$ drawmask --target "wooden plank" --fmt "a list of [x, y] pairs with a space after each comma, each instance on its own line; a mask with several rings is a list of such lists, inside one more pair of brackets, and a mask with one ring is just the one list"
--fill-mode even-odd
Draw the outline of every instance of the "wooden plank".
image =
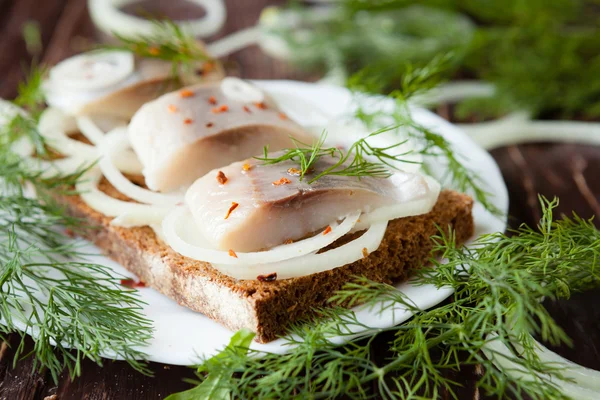
[[0, 97], [11, 98], [15, 96], [17, 84], [24, 76], [23, 70], [28, 68], [32, 62], [32, 58], [27, 52], [22, 36], [23, 25], [29, 20], [33, 20], [39, 23], [44, 48], [48, 43], [51, 35], [63, 9], [65, 0], [20, 0], [13, 2], [8, 15], [7, 22], [2, 27], [0, 39], [0, 60], [0, 74], [2, 78], [0, 82]]

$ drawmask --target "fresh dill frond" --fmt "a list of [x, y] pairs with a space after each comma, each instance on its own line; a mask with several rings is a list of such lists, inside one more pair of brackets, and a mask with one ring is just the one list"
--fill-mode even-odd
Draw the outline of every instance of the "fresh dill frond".
[[[460, 385], [452, 377], [465, 367], [480, 366], [476, 385], [484, 395], [499, 398], [529, 398], [537, 400], [560, 400], [568, 398], [557, 383], [563, 371], [558, 365], [541, 362], [533, 349], [533, 334], [550, 343], [570, 343], [564, 332], [554, 321], [541, 303], [542, 298], [558, 298], [599, 285], [600, 233], [592, 223], [576, 216], [553, 222], [553, 210], [558, 203], [541, 198], [543, 216], [537, 228], [522, 226], [509, 236], [502, 233], [485, 235], [469, 248], [458, 247], [453, 233], [441, 228], [433, 250], [449, 261], [445, 264], [434, 258], [434, 268], [417, 269], [415, 283], [454, 288], [453, 300], [428, 310], [419, 309], [401, 292], [391, 286], [358, 277], [330, 299], [330, 303], [348, 305], [362, 304], [376, 312], [403, 306], [415, 316], [403, 324], [387, 328], [372, 327], [360, 322], [353, 311], [338, 306], [317, 310], [317, 316], [294, 326], [288, 337], [291, 347], [285, 355], [251, 350], [248, 355], [230, 351], [220, 353], [219, 363], [205, 362], [201, 364], [201, 381], [218, 377], [220, 390], [226, 391], [234, 398], [351, 398], [414, 399], [447, 397], [457, 398]], [[521, 379], [496, 366], [494, 361], [501, 358], [511, 360], [527, 379]], [[388, 340], [389, 350], [385, 358], [372, 358], [371, 350], [375, 339]], [[494, 341], [509, 346], [508, 354], [493, 350]], [[342, 345], [332, 337], [345, 337], [349, 341]], [[518, 352], [513, 344], [525, 349]], [[356, 330], [364, 331], [357, 338]]]
[[185, 33], [183, 29], [174, 22], [169, 20], [153, 20], [154, 28], [154, 32], [149, 35], [140, 35], [133, 37], [125, 36], [115, 32], [114, 36], [118, 39], [120, 43], [116, 45], [102, 45], [98, 49], [109, 50], [120, 50], [129, 51], [140, 57], [147, 58], [153, 58], [171, 62], [173, 75], [176, 77], [183, 73], [193, 73], [198, 66], [198, 62], [203, 62], [212, 60], [198, 41], [192, 36]]
[[[0, 138], [0, 312], [1, 317], [0, 336], [5, 337], [10, 333], [17, 333], [23, 338], [15, 350], [14, 361], [30, 356], [34, 357], [34, 368], [48, 370], [56, 383], [65, 368], [71, 378], [81, 375], [81, 361], [88, 359], [101, 365], [103, 355], [115, 355], [126, 360], [133, 368], [144, 373], [150, 373], [144, 363], [137, 360], [145, 357], [139, 348], [148, 344], [152, 334], [151, 322], [142, 314], [143, 303], [134, 292], [121, 287], [119, 277], [115, 277], [110, 268], [87, 261], [88, 254], [69, 238], [64, 229], [85, 234], [85, 227], [80, 219], [68, 216], [65, 209], [55, 201], [56, 194], [72, 194], [73, 186], [85, 171], [85, 167], [69, 175], [51, 175], [37, 166], [35, 159], [24, 158], [12, 149], [23, 140], [35, 145], [37, 157], [47, 156], [45, 143], [36, 126], [42, 99], [38, 96], [42, 73], [37, 70], [26, 84], [20, 86], [20, 94], [14, 102], [30, 113], [25, 114], [17, 113], [3, 128]], [[27, 334], [32, 334], [34, 345], [32, 352], [25, 352], [24, 344]]]
[[[295, 148], [283, 150], [283, 154], [270, 158], [268, 146], [264, 147], [264, 153], [262, 157], [254, 157], [266, 165], [276, 164], [290, 160], [297, 162], [300, 168], [300, 181], [309, 172], [315, 175], [307, 182], [310, 184], [327, 175], [334, 175], [341, 176], [386, 178], [392, 175], [391, 169], [398, 169], [397, 163], [412, 163], [405, 157], [413, 152], [409, 151], [397, 154], [393, 154], [393, 150], [405, 144], [407, 140], [385, 147], [378, 147], [368, 143], [371, 138], [398, 127], [387, 127], [375, 131], [353, 143], [347, 150], [336, 147], [323, 147], [328, 133], [324, 131], [316, 142], [310, 145], [294, 140]], [[322, 171], [314, 171], [314, 167], [318, 160], [324, 157], [329, 157], [336, 161]], [[372, 157], [378, 161], [371, 161]]]
[[39, 117], [45, 106], [45, 96], [43, 88], [43, 81], [48, 71], [46, 66], [33, 64], [29, 69], [29, 70], [24, 81], [18, 83], [18, 94], [13, 103], [27, 111], [29, 115], [34, 121], [38, 121]]
[[455, 150], [453, 145], [445, 138], [441, 135], [421, 125], [411, 121], [405, 121], [406, 125], [412, 127], [409, 131], [409, 136], [420, 146], [418, 150], [424, 157], [423, 168], [427, 171], [433, 171], [441, 162], [445, 169], [442, 180], [443, 184], [456, 190], [473, 195], [476, 201], [492, 214], [498, 217], [503, 217], [504, 213], [494, 204], [493, 200], [494, 194], [485, 189], [486, 185], [485, 182], [480, 175], [465, 166], [465, 159]]
[[[441, 56], [422, 66], [408, 68], [409, 72], [404, 78], [407, 83], [387, 94], [395, 101], [395, 105], [392, 109], [388, 107], [378, 106], [382, 101], [389, 101], [389, 99], [373, 99], [359, 92], [354, 92], [354, 100], [356, 107], [354, 117], [364, 123], [367, 127], [374, 129], [378, 126], [392, 123], [398, 127], [403, 127], [407, 137], [415, 147], [415, 152], [423, 155], [424, 159], [422, 166], [425, 172], [431, 172], [435, 169], [435, 165], [443, 165], [444, 172], [441, 183], [458, 191], [469, 193], [490, 212], [498, 217], [503, 216], [503, 212], [495, 206], [492, 200], [493, 194], [485, 189], [485, 183], [479, 175], [465, 166], [465, 160], [445, 137], [418, 123], [412, 118], [409, 103], [413, 98], [434, 87], [443, 80], [440, 72], [445, 64], [446, 56]], [[369, 82], [368, 75], [359, 72], [351, 78], [355, 88], [374, 88]], [[366, 86], [361, 84], [363, 77], [367, 80]]]
[[384, 64], [370, 64], [355, 73], [348, 78], [346, 85], [350, 90], [375, 94], [384, 94], [407, 101], [411, 98], [429, 91], [448, 79], [449, 71], [452, 67], [452, 61], [455, 56], [452, 52], [437, 55], [425, 63], [406, 63], [394, 65]]

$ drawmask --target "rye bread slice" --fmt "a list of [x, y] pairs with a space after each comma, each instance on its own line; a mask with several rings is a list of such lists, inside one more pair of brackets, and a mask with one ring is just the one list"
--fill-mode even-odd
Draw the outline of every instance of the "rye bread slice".
[[[255, 340], [262, 343], [269, 342], [284, 334], [288, 325], [306, 316], [316, 307], [325, 306], [328, 299], [356, 274], [378, 282], [392, 283], [406, 280], [409, 269], [425, 265], [431, 256], [432, 244], [431, 237], [438, 233], [437, 227], [449, 227], [455, 231], [457, 243], [462, 243], [472, 236], [474, 229], [472, 214], [473, 201], [469, 196], [445, 189], [441, 194], [433, 210], [428, 214], [391, 221], [379, 249], [361, 260], [336, 269], [302, 277], [264, 282], [253, 280], [240, 281], [220, 273], [208, 263], [190, 259], [175, 252], [157, 237], [150, 227], [124, 228], [110, 225], [112, 219], [92, 209], [78, 196], [65, 196], [59, 198], [71, 215], [83, 218], [95, 229], [87, 230], [85, 236], [105, 252], [111, 258], [139, 277], [144, 283], [189, 308], [205, 315], [234, 331], [245, 327], [257, 333]], [[103, 179], [98, 187], [106, 193], [122, 200], [130, 200]]]

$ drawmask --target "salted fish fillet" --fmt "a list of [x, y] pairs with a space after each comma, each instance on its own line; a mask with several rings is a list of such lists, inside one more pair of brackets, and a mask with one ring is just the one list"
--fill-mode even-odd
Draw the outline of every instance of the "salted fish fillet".
[[[401, 205], [415, 200], [431, 198], [433, 206], [439, 192], [439, 187], [433, 189], [423, 175], [398, 171], [388, 178], [336, 176], [328, 174], [309, 185], [310, 179], [336, 161], [332, 158], [323, 157], [315, 165], [313, 171], [300, 180], [293, 168], [298, 168], [298, 164], [292, 160], [270, 165], [262, 165], [260, 161], [253, 159], [234, 163], [219, 170], [214, 170], [196, 181], [187, 191], [185, 201], [199, 230], [208, 242], [218, 249], [244, 252], [265, 250], [289, 241], [299, 239], [318, 231], [349, 214], [358, 211], [367, 213], [381, 207]], [[223, 174], [227, 179], [223, 185]]]
[[134, 116], [128, 128], [128, 133], [131, 144], [144, 167], [143, 173], [149, 188], [156, 191], [169, 191], [188, 186], [197, 179], [213, 169], [262, 153], [264, 145], [273, 151], [294, 146], [291, 137], [310, 144], [314, 137], [281, 112], [274, 103], [267, 98], [259, 103], [245, 102], [230, 98], [223, 92], [219, 83], [210, 83], [190, 87], [163, 96], [143, 106]]

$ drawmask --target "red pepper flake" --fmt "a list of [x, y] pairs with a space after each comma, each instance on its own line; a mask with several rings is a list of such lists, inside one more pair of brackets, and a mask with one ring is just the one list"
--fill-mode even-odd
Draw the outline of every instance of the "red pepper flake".
[[153, 56], [157, 56], [160, 55], [160, 49], [157, 47], [153, 46], [148, 49], [148, 53]]
[[275, 181], [271, 183], [275, 186], [278, 186], [288, 184], [292, 182], [287, 178], [283, 177], [276, 181]]
[[185, 98], [193, 97], [194, 96], [194, 92], [188, 89], [184, 89], [179, 92], [180, 96], [180, 97]]
[[65, 231], [65, 233], [68, 237], [73, 238], [75, 237], [75, 234], [73, 230], [69, 228], [66, 228]]
[[168, 111], [171, 113], [176, 113], [178, 109], [177, 108], [175, 105], [170, 104], [169, 106], [168, 104]]
[[260, 109], [265, 110], [268, 108], [266, 104], [263, 102], [258, 102], [254, 103], [255, 106]]
[[301, 174], [301, 170], [292, 167], [287, 170], [288, 174], [292, 175], [293, 176], [300, 176]]
[[222, 106], [212, 108], [211, 112], [215, 114], [224, 113], [222, 112], [227, 112], [229, 109], [227, 105], [220, 105]]
[[288, 118], [286, 114], [282, 112], [281, 111], [278, 115], [280, 119], [285, 120], [289, 119]]
[[214, 123], [210, 122], [205, 125], [207, 126], [205, 127], [210, 128], [214, 126]]
[[230, 215], [239, 205], [237, 202], [232, 202], [232, 204], [230, 208], [228, 210], [226, 215], [224, 219], [228, 219]]
[[331, 226], [327, 226], [323, 233], [323, 235], [325, 235], [331, 232], [332, 230]]
[[203, 66], [203, 71], [204, 73], [208, 73], [214, 70], [215, 68], [215, 64], [211, 62], [205, 62]]
[[184, 123], [184, 124], [188, 125], [193, 123], [193, 120], [189, 118], [187, 118], [183, 121]]
[[136, 281], [133, 279], [121, 279], [120, 282], [121, 285], [130, 288], [141, 288], [146, 287], [145, 283], [141, 281]]
[[248, 106], [243, 106], [243, 110], [247, 113], [252, 113], [252, 112]]
[[214, 105], [218, 104], [217, 103], [217, 101], [215, 97], [214, 96], [210, 96], [208, 100], [209, 104]]
[[228, 179], [225, 174], [222, 171], [218, 171], [217, 176], [216, 178], [219, 184], [224, 185], [228, 180]]
[[233, 249], [229, 249], [229, 252], [228, 253], [231, 257], [238, 258], [238, 257], [234, 250]]
[[277, 278], [277, 273], [273, 272], [275, 273], [273, 273], [266, 275], [259, 275], [257, 276], [257, 280], [261, 282], [272, 282], [276, 280]]
[[252, 166], [250, 164], [246, 163], [244, 165], [243, 163], [242, 170], [244, 171], [248, 171], [252, 169]]
[[288, 239], [284, 241], [284, 244], [292, 244], [294, 241], [292, 239]]
[[369, 253], [367, 248], [363, 248], [362, 251], [363, 257], [365, 258], [369, 256]]

